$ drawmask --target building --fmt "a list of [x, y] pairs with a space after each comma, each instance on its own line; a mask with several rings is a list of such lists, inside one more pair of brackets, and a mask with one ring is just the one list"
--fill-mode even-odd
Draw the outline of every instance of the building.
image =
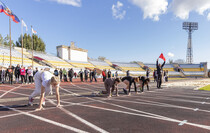
[[88, 62], [88, 50], [83, 49], [81, 48], [77, 48], [74, 44], [74, 42], [71, 42], [71, 46], [69, 46], [61, 45], [56, 47], [57, 49], [57, 56], [61, 58], [61, 59], [75, 61]]

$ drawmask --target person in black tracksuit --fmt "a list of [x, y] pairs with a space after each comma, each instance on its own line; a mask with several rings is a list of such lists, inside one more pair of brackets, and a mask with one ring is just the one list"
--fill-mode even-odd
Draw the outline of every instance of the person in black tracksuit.
[[86, 83], [88, 79], [88, 73], [89, 73], [87, 69], [87, 68], [84, 70], [85, 79]]
[[85, 82], [83, 80], [83, 73], [82, 68], [79, 72], [81, 82]]
[[62, 78], [63, 72], [61, 68], [60, 69], [59, 73], [60, 77], [60, 81], [62, 82]]
[[68, 73], [69, 81], [72, 82], [72, 79], [74, 75], [74, 72], [72, 68], [68, 71]]
[[93, 76], [92, 72], [93, 73], [91, 69], [89, 73], [90, 82], [92, 82], [92, 74]]
[[[120, 80], [123, 82], [128, 86], [125, 88], [123, 88], [124, 93], [130, 95], [130, 91], [132, 83], [134, 84], [134, 87], [136, 94], [137, 92], [136, 82], [139, 82], [139, 78], [134, 78], [130, 76], [125, 76], [127, 77], [124, 77]], [[128, 88], [128, 93], [127, 91]]]
[[92, 82], [94, 78], [96, 83], [97, 82], [96, 75], [97, 73], [95, 68], [92, 73]]
[[161, 89], [159, 88], [161, 88], [162, 80], [162, 71], [165, 64], [165, 60], [164, 62], [161, 66], [161, 64], [158, 64], [158, 58], [156, 62], [157, 74], [157, 88]]
[[111, 72], [109, 68], [108, 74], [107, 72], [108, 78], [111, 78]]
[[15, 68], [15, 73], [16, 83], [19, 83], [20, 72], [20, 68], [19, 63]]

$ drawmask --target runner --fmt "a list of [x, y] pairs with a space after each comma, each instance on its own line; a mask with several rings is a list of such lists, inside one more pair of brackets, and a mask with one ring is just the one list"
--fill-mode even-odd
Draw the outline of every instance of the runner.
[[40, 99], [39, 108], [36, 110], [41, 110], [43, 109], [42, 105], [45, 105], [44, 96], [44, 95], [46, 96], [52, 91], [52, 87], [55, 87], [56, 91], [57, 105], [58, 108], [60, 106], [60, 102], [59, 87], [60, 81], [58, 77], [52, 76], [54, 75], [49, 72], [50, 71], [44, 70], [46, 71], [40, 71], [36, 73], [34, 77], [35, 79], [35, 89], [31, 95], [29, 97], [29, 102], [28, 104], [32, 106], [33, 104], [33, 99], [37, 96], [41, 94]]
[[108, 94], [108, 98], [113, 96], [112, 95], [112, 94], [116, 88], [116, 96], [120, 96], [118, 94], [118, 86], [116, 86], [120, 83], [120, 79], [118, 78], [109, 78], [105, 80], [104, 84], [106, 91], [102, 91], [102, 94]]
[[149, 91], [149, 85], [150, 79], [148, 78], [146, 78], [143, 76], [140, 77], [139, 75], [139, 84], [137, 88], [140, 87], [142, 92], [144, 91], [144, 86], [147, 86], [147, 90]]
[[[130, 95], [130, 91], [132, 83], [134, 84], [135, 91], [137, 94], [137, 90], [136, 83], [139, 82], [139, 78], [135, 77], [134, 78], [130, 76], [125, 76], [127, 77], [123, 77], [121, 80], [125, 85], [126, 83], [126, 88], [123, 88], [124, 93]], [[128, 89], [128, 93], [127, 91]]]

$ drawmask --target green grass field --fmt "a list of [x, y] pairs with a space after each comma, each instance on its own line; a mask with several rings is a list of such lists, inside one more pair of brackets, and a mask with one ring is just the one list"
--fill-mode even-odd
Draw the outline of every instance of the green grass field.
[[210, 85], [208, 85], [199, 89], [200, 90], [210, 91]]

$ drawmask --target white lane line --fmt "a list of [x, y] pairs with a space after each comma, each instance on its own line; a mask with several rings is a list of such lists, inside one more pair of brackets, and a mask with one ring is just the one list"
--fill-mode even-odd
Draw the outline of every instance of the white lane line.
[[[171, 118], [166, 117], [155, 114], [150, 113], [142, 111], [137, 110], [135, 109], [129, 108], [115, 104], [108, 103], [98, 100], [97, 100], [90, 98], [86, 98], [89, 99], [100, 102], [111, 105], [116, 106], [122, 108], [123, 108], [137, 112], [141, 112], [142, 114], [142, 112], [146, 114], [150, 114], [151, 115], [137, 114], [129, 112], [126, 112], [126, 114], [130, 114], [132, 115], [134, 114], [140, 116], [151, 118], [162, 120], [174, 122], [178, 122], [178, 123], [182, 122], [182, 121]], [[124, 111], [116, 110], [104, 108], [94, 106], [88, 105], [80, 105], [78, 106], [83, 106], [95, 108], [106, 110], [115, 112], [119, 112], [121, 113], [126, 111]], [[198, 124], [186, 122], [188, 123], [185, 124], [189, 125], [202, 128], [205, 129], [210, 130], [210, 126]]]
[[68, 90], [63, 88], [63, 87], [60, 86], [61, 89], [73, 95], [78, 96], [78, 94]]
[[95, 91], [88, 88], [81, 87], [72, 83], [71, 82], [72, 85], [81, 89], [91, 91]]
[[[75, 105], [89, 103], [93, 102], [94, 101], [89, 101], [76, 103], [72, 103], [62, 100], [61, 99], [61, 103], [68, 103], [68, 105], [62, 105], [62, 107], [69, 107]], [[15, 114], [3, 115], [5, 116], [0, 116], [0, 120], [2, 118], [12, 117], [13, 116], [21, 115], [24, 113], [13, 113]], [[57, 108], [58, 107], [47, 107], [49, 108], [45, 108], [45, 110], [49, 110]], [[26, 112], [29, 113], [38, 112], [34, 110], [33, 110], [31, 111]], [[8, 106], [4, 106], [1, 108], [8, 108]], [[54, 100], [52, 101], [56, 101], [58, 100]], [[67, 100], [69, 99], [64, 99]]]
[[82, 83], [82, 84], [96, 88], [104, 89], [104, 87], [97, 86], [88, 84], [86, 83]]
[[[81, 106], [93, 108], [103, 110], [114, 112], [126, 114], [130, 115], [141, 116], [143, 117], [155, 119], [167, 121], [178, 123], [181, 123], [182, 121], [171, 118], [157, 117], [148, 115], [140, 114], [129, 112], [123, 111], [112, 109], [105, 108], [101, 107], [99, 107], [88, 105], [79, 105], [77, 106]], [[210, 130], [210, 126], [198, 124], [187, 122], [184, 124], [189, 125], [205, 129]]]
[[[200, 99], [204, 99], [204, 97], [193, 96], [179, 95], [175, 94], [177, 95], [168, 95], [166, 96], [165, 93], [159, 94], [156, 93], [156, 94], [152, 96], [160, 97], [164, 95], [165, 97], [172, 97], [172, 98], [176, 97], [180, 97], [183, 98], [181, 97], [188, 98], [193, 98]], [[147, 91], [147, 93], [151, 92], [151, 91]], [[157, 91], [152, 91], [154, 92], [155, 92]]]
[[183, 125], [188, 122], [186, 121], [188, 120], [183, 120], [182, 122], [177, 125], [181, 126]]
[[[178, 98], [180, 99], [176, 98], [178, 99], [174, 98], [170, 98], [156, 97], [151, 97], [153, 99], [166, 100], [172, 101], [176, 101], [177, 103], [177, 101], [181, 102], [185, 102], [194, 103], [201, 104], [201, 102], [200, 101], [188, 100], [182, 99]], [[141, 95], [141, 98], [151, 98], [147, 96]], [[134, 96], [129, 96], [132, 97], [138, 97], [140, 96], [136, 96], [132, 95]], [[205, 102], [205, 104], [210, 104], [210, 103]]]
[[194, 111], [198, 111], [199, 109], [200, 108], [195, 108]]
[[[101, 128], [93, 124], [82, 118], [71, 112], [67, 110], [62, 107], [60, 107], [58, 108], [67, 114], [73, 117], [86, 125], [99, 132], [104, 133], [110, 133]], [[56, 105], [53, 101], [48, 99], [52, 104]]]
[[200, 104], [205, 104], [207, 102], [203, 102]]
[[[69, 130], [72, 131], [79, 133], [88, 133], [88, 132], [75, 128], [61, 123], [50, 120], [36, 115], [24, 112], [16, 109], [7, 107], [9, 109], [20, 113], [25, 115], [39, 120], [42, 121], [55, 125], [59, 127], [61, 127]], [[5, 105], [0, 105], [3, 106]]]
[[[9, 92], [10, 93], [19, 95], [26, 96], [30, 96], [28, 95], [16, 92]], [[5, 92], [6, 92], [8, 91], [2, 90], [0, 90], [0, 91]]]
[[10, 92], [22, 86], [23, 85], [19, 85], [21, 86], [15, 87], [14, 88], [7, 91], [0, 96], [0, 98], [1, 98]]
[[[194, 110], [194, 108], [187, 107], [181, 106], [170, 104], [163, 103], [159, 102], [155, 102], [146, 100], [135, 99], [139, 101], [146, 101], [144, 102], [129, 101], [125, 100], [113, 99], [109, 99], [115, 101], [119, 101], [131, 103], [140, 104], [150, 105], [164, 107], [173, 108], [177, 108], [189, 110]], [[210, 113], [210, 111], [206, 110], [198, 110], [200, 111]]]

